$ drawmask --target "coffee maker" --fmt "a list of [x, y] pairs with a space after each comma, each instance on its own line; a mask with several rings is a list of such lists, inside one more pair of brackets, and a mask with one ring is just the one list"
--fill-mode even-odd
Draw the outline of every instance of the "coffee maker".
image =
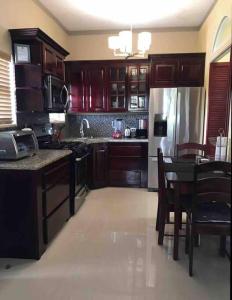
[[136, 130], [136, 138], [141, 139], [146, 139], [148, 136], [148, 119], [138, 119], [138, 128]]

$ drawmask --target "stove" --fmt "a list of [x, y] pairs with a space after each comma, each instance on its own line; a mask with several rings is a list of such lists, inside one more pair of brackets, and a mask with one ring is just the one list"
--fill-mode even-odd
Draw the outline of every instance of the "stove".
[[91, 167], [91, 157], [92, 149], [91, 145], [89, 145], [83, 142], [53, 141], [52, 131], [50, 126], [51, 125], [48, 124], [37, 127], [36, 130], [33, 128], [36, 134], [38, 140], [39, 148], [42, 149], [64, 150], [64, 149], [72, 151], [71, 162], [71, 178], [70, 187], [71, 191], [70, 202], [70, 211], [73, 216], [78, 210], [83, 203], [87, 194], [89, 190], [89, 174]]

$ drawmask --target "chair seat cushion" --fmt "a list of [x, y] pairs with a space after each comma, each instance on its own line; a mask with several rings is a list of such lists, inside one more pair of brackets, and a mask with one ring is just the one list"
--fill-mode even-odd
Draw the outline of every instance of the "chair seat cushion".
[[211, 202], [203, 203], [198, 205], [196, 209], [195, 222], [200, 223], [228, 223], [228, 225], [231, 221], [231, 214], [229, 205], [225, 203], [220, 203], [212, 201]]

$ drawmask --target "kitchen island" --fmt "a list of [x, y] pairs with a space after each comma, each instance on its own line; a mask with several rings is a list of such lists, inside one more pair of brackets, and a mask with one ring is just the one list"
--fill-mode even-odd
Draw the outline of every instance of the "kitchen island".
[[70, 217], [70, 171], [71, 151], [67, 150], [41, 150], [34, 156], [15, 161], [0, 161], [0, 235], [1, 239], [0, 246], [0, 257], [10, 257], [39, 259], [46, 249], [48, 245]]

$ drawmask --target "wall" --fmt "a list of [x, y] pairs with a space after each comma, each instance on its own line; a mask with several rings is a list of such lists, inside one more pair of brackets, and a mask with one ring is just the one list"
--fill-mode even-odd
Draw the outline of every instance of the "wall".
[[[218, 0], [207, 18], [201, 27], [199, 31], [198, 46], [199, 44], [199, 51], [206, 52], [206, 57], [205, 78], [206, 98], [208, 102], [208, 99], [209, 72], [210, 64], [214, 57], [212, 51], [215, 37], [219, 26], [223, 17], [228, 16], [232, 19], [232, 0]], [[228, 159], [231, 159], [229, 154], [230, 150], [230, 145], [228, 148]], [[205, 128], [207, 128], [207, 116], [205, 122]], [[231, 118], [230, 116], [229, 127], [231, 129]], [[208, 109], [206, 109], [206, 117], [208, 113]], [[229, 138], [231, 134], [231, 132], [229, 129]], [[231, 139], [229, 139], [229, 146], [231, 143]], [[230, 34], [230, 39], [232, 39], [232, 34]], [[225, 59], [228, 60], [228, 58], [226, 55]]]
[[[108, 49], [108, 38], [111, 34], [102, 33], [96, 34], [92, 34], [82, 34], [70, 35], [68, 38], [68, 49], [71, 54], [66, 60], [89, 60], [118, 59], [118, 57], [114, 57], [112, 49]], [[198, 52], [198, 32], [193, 30], [189, 31], [176, 31], [162, 31], [152, 32], [152, 44], [149, 53], [155, 54], [159, 53]], [[137, 33], [133, 33], [133, 39], [134, 43], [136, 43], [137, 37]], [[133, 44], [134, 48], [136, 50], [136, 44]]]
[[212, 59], [212, 52], [214, 40], [219, 26], [221, 21], [224, 16], [228, 16], [232, 19], [232, 0], [218, 0], [216, 4], [203, 24], [200, 29], [198, 35], [198, 43], [199, 51], [204, 52], [206, 52], [206, 57], [205, 80], [205, 86], [207, 90], [208, 88], [209, 76], [209, 66]]
[[46, 13], [34, 0], [0, 0], [0, 50], [10, 54], [11, 52], [11, 44], [8, 29], [19, 28], [23, 28], [38, 27], [48, 34], [52, 38], [57, 41], [60, 45], [66, 48], [67, 40], [67, 35], [65, 31], [55, 22], [53, 18]]

